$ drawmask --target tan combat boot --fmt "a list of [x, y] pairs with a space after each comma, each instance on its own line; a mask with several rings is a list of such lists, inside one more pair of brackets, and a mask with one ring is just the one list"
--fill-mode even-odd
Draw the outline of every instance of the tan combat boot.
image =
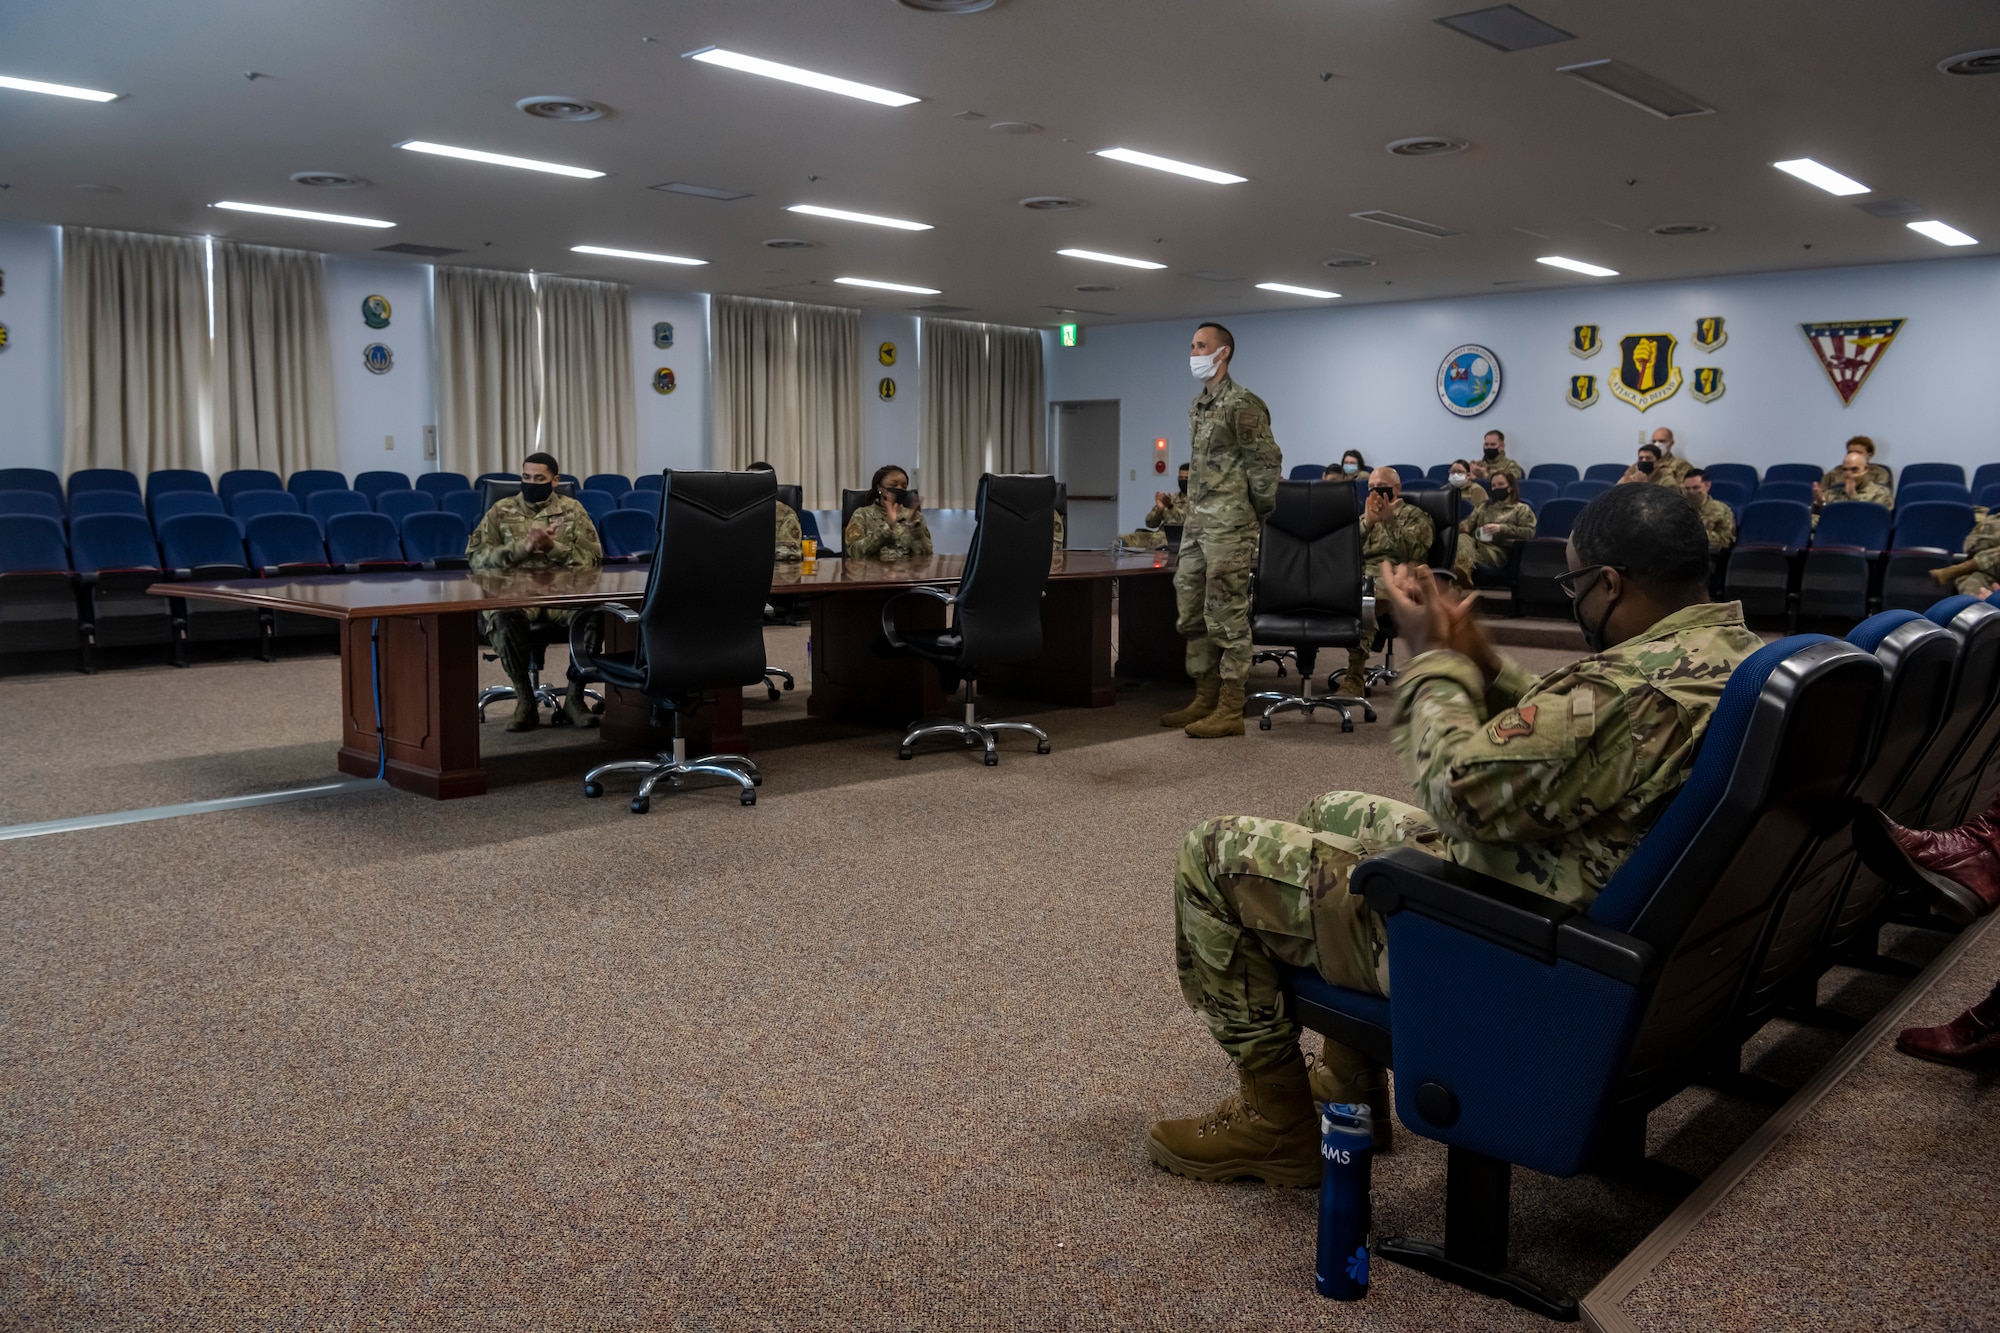
[[509, 732], [522, 732], [534, 729], [540, 724], [538, 705], [533, 691], [524, 682], [516, 684], [516, 706], [505, 728]]
[[1217, 738], [1244, 735], [1243, 713], [1245, 694], [1245, 683], [1239, 680], [1222, 682], [1212, 711], [1204, 717], [1185, 726], [1185, 734], [1197, 738]]
[[580, 728], [598, 727], [600, 721], [599, 717], [591, 711], [589, 700], [584, 696], [582, 684], [573, 684], [567, 695], [564, 706], [564, 712], [572, 724]]
[[1320, 1132], [1303, 1060], [1295, 1054], [1282, 1064], [1254, 1072], [1239, 1070], [1240, 1092], [1203, 1117], [1156, 1122], [1151, 1128], [1147, 1148], [1152, 1161], [1175, 1174], [1206, 1182], [1226, 1182], [1250, 1176], [1271, 1185], [1308, 1188], [1317, 1187], [1321, 1180]]
[[1347, 670], [1340, 679], [1336, 693], [1350, 698], [1366, 698], [1367, 683], [1366, 676], [1367, 652], [1355, 649], [1349, 653]]
[[1309, 1085], [1314, 1102], [1366, 1104], [1371, 1112], [1373, 1149], [1380, 1154], [1393, 1149], [1393, 1105], [1387, 1069], [1364, 1054], [1329, 1038], [1325, 1041], [1324, 1055], [1308, 1064]]
[[1959, 578], [1979, 571], [1976, 562], [1971, 560], [1967, 560], [1954, 565], [1929, 571], [1930, 577], [1942, 587], [1949, 587]]
[[1220, 675], [1212, 672], [1201, 676], [1196, 683], [1196, 693], [1194, 701], [1185, 707], [1163, 715], [1160, 719], [1162, 727], [1182, 727], [1206, 717], [1214, 710], [1221, 685]]

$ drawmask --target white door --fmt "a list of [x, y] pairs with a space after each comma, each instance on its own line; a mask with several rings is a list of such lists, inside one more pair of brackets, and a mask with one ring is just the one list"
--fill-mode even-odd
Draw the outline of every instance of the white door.
[[1112, 546], [1117, 532], [1119, 473], [1119, 435], [1120, 403], [1116, 400], [1051, 403], [1054, 474], [1067, 488], [1066, 545], [1073, 549], [1100, 549]]

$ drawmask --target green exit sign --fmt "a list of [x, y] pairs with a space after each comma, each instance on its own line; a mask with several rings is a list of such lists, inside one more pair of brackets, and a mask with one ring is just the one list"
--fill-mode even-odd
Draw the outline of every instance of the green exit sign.
[[1059, 342], [1062, 347], [1075, 347], [1081, 345], [1082, 339], [1082, 333], [1079, 325], [1071, 323], [1059, 325]]

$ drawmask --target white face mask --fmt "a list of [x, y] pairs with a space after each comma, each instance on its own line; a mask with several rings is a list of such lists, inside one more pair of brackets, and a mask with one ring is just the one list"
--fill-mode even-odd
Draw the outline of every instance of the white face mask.
[[1462, 486], [1467, 482], [1467, 474], [1463, 472], [1453, 472], [1449, 474], [1449, 484], [1455, 487]]
[[1205, 382], [1214, 376], [1218, 361], [1222, 354], [1220, 349], [1205, 356], [1190, 355], [1189, 363], [1192, 376], [1198, 380]]

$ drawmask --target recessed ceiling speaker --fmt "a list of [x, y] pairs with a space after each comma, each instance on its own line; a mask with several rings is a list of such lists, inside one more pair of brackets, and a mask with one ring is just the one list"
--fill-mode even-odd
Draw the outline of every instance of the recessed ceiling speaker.
[[1711, 233], [1716, 229], [1714, 225], [1700, 222], [1676, 222], [1656, 225], [1648, 229], [1651, 234], [1670, 237], [1675, 236], [1700, 235]]
[[1022, 121], [998, 121], [989, 126], [991, 132], [1008, 135], [1024, 135], [1042, 132], [1043, 127], [1038, 124]]
[[564, 96], [538, 96], [521, 99], [514, 104], [523, 112], [541, 119], [568, 121], [588, 121], [602, 118], [608, 111], [604, 106], [579, 98]]
[[1059, 196], [1029, 196], [1018, 201], [1021, 207], [1037, 211], [1062, 211], [1078, 209], [1084, 206], [1083, 201], [1074, 198]]
[[955, 14], [962, 14], [980, 12], [994, 7], [998, 0], [898, 0], [903, 6], [920, 11]]
[[1968, 52], [1949, 57], [1939, 63], [1937, 67], [1942, 74], [1966, 76], [2000, 74], [2000, 48]]
[[352, 189], [365, 187], [370, 183], [366, 179], [343, 173], [323, 171], [304, 171], [291, 174], [290, 179], [296, 183], [313, 188]]
[[1356, 269], [1374, 266], [1377, 261], [1370, 256], [1351, 252], [1339, 252], [1322, 261], [1324, 267], [1331, 269]]
[[1082, 293], [1099, 293], [1112, 292], [1117, 290], [1116, 286], [1105, 284], [1084, 284], [1075, 286], [1073, 290]]
[[1426, 135], [1395, 140], [1385, 145], [1385, 151], [1393, 155], [1408, 157], [1424, 157], [1450, 155], [1464, 151], [1469, 145], [1467, 141], [1452, 136]]
[[771, 238], [761, 242], [765, 247], [777, 250], [805, 250], [817, 247], [817, 243], [807, 240], [792, 238]]

